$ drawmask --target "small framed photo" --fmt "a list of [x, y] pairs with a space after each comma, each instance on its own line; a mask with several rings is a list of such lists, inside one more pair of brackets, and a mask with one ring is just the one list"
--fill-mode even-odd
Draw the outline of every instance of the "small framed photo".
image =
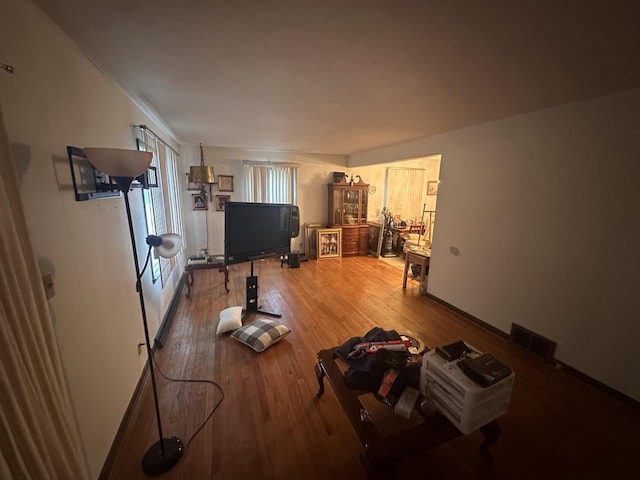
[[341, 240], [342, 228], [319, 228], [317, 231], [317, 249], [318, 259], [341, 257]]
[[208, 210], [208, 207], [206, 197], [200, 194], [192, 194], [192, 202], [193, 210]]
[[202, 185], [198, 183], [194, 182], [191, 181], [191, 177], [189, 173], [187, 173], [186, 176], [186, 189], [189, 190], [200, 190], [202, 189]]
[[225, 205], [227, 201], [230, 201], [230, 196], [228, 195], [217, 195], [215, 196], [216, 204], [216, 211], [224, 211], [225, 209]]
[[429, 181], [427, 184], [427, 195], [437, 195], [438, 193], [438, 186], [439, 182], [437, 181]]
[[233, 192], [234, 191], [233, 180], [233, 176], [222, 175], [218, 175], [218, 183], [219, 191], [229, 192]]
[[383, 237], [383, 233], [384, 229], [382, 223], [372, 222], [368, 222], [368, 230], [367, 247], [367, 251], [374, 257], [379, 257], [380, 255]]

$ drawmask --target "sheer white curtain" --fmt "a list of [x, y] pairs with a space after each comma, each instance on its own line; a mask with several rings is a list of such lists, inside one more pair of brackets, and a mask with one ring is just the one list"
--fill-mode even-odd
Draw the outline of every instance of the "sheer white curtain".
[[425, 169], [419, 169], [390, 167], [387, 171], [387, 178], [385, 192], [386, 203], [385, 206], [390, 209], [393, 215], [401, 215], [402, 220], [420, 220], [422, 216], [425, 181]]
[[4, 479], [64, 479], [86, 479], [89, 475], [75, 420], [40, 274], [29, 238], [8, 143], [0, 110], [0, 404], [0, 476]]
[[246, 201], [250, 202], [267, 203], [281, 203], [296, 204], [297, 200], [297, 172], [298, 164], [257, 162], [245, 162], [244, 172], [245, 182]]
[[[143, 190], [143, 194], [148, 233], [158, 235], [166, 233], [175, 233], [183, 236], [181, 210], [181, 198], [179, 194], [179, 188], [176, 155], [173, 150], [154, 134], [147, 129], [135, 126], [134, 130], [137, 140], [139, 150], [149, 151], [153, 153], [151, 166], [156, 168], [158, 186]], [[182, 251], [176, 256], [169, 259], [161, 257], [155, 257], [152, 253], [151, 268], [154, 281], [159, 277], [164, 285], [174, 269], [182, 260]]]

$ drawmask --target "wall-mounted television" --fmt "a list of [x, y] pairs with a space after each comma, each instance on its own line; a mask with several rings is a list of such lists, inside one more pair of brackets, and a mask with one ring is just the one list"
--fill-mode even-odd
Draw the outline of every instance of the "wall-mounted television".
[[290, 204], [258, 203], [241, 202], [225, 202], [225, 227], [224, 256], [226, 265], [234, 264], [290, 254], [290, 245], [295, 218], [292, 223], [292, 215], [297, 215], [297, 207]]

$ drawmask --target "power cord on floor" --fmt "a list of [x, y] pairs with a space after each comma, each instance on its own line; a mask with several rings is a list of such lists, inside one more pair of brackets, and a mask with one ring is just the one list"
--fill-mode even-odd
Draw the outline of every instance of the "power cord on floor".
[[215, 412], [224, 399], [224, 391], [214, 380], [198, 379], [177, 379], [169, 377], [163, 373], [155, 359], [155, 356], [152, 351], [152, 360], [156, 369], [164, 379], [170, 382], [191, 383], [207, 383], [211, 384], [217, 388], [221, 395], [220, 399], [214, 406], [209, 414], [201, 425], [196, 430], [185, 444], [185, 450], [188, 450], [191, 443], [212, 417]]

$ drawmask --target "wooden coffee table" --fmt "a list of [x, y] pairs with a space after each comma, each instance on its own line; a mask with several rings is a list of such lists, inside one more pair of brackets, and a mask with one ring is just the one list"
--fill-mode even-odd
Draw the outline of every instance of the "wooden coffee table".
[[[333, 348], [317, 352], [318, 361], [315, 368], [319, 386], [315, 396], [321, 397], [324, 392], [324, 377], [328, 378], [333, 390], [361, 443], [364, 450], [359, 458], [369, 475], [390, 478], [395, 471], [394, 462], [446, 442], [463, 435], [447, 418], [439, 414], [428, 416], [420, 415], [418, 422], [406, 422], [406, 425], [383, 433], [374, 421], [363, 421], [361, 415], [363, 407], [362, 396], [371, 393], [350, 388], [344, 382], [344, 372], [338, 362], [344, 363], [333, 355], [338, 348]], [[497, 440], [501, 428], [495, 420], [481, 428], [485, 438], [480, 448], [481, 454], [486, 461], [493, 460], [487, 448]], [[405, 422], [404, 418], [397, 416], [397, 422]]]

